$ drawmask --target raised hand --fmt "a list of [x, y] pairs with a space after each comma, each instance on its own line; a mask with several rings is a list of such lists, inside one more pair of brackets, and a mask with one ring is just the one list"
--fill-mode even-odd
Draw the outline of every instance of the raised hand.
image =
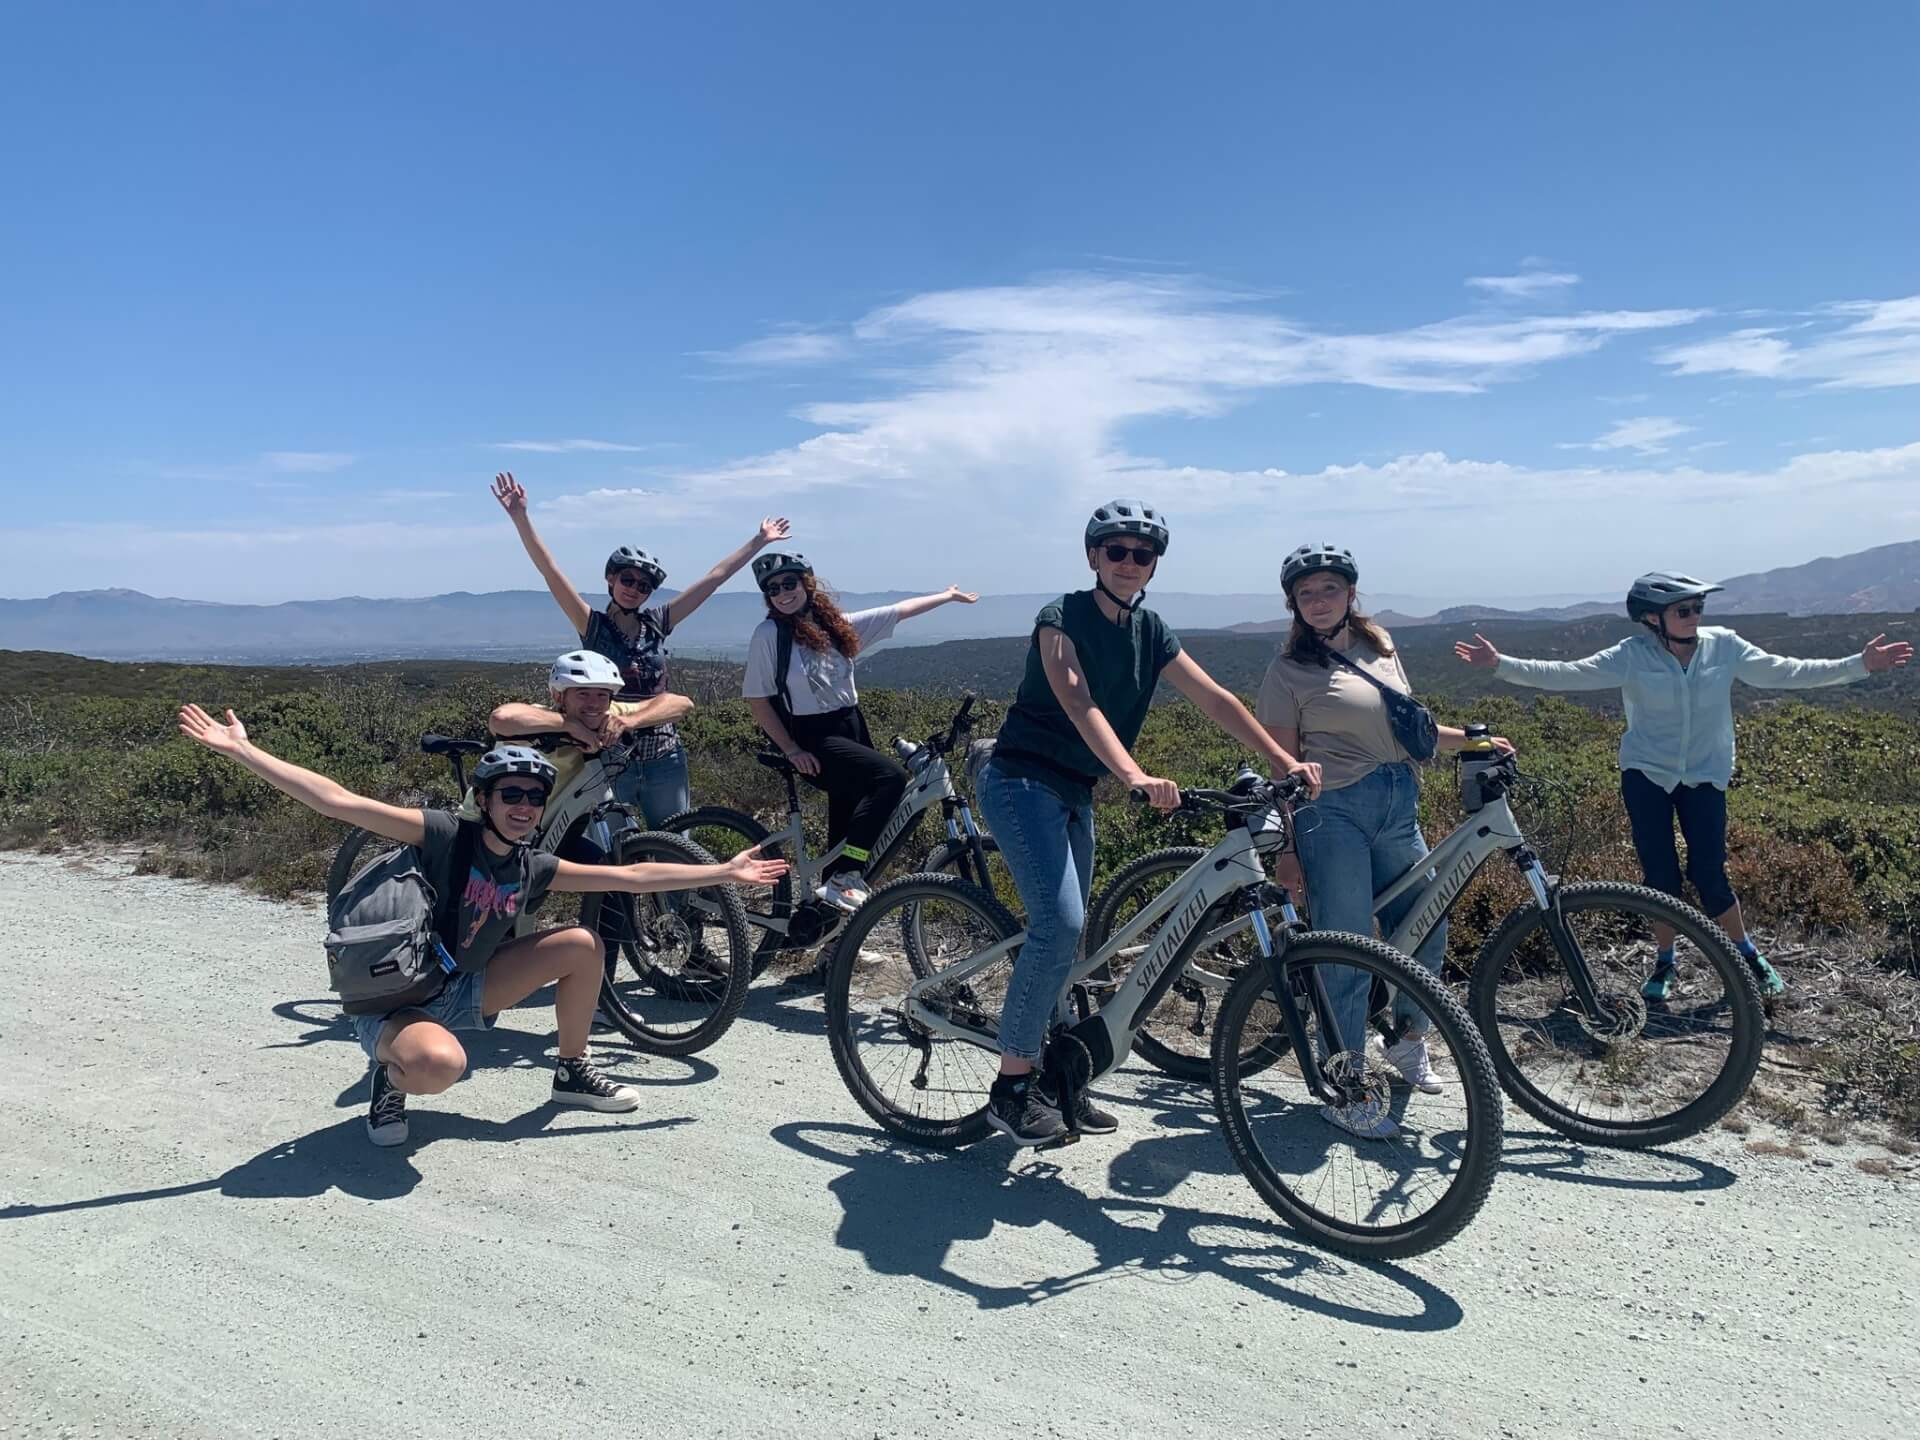
[[784, 517], [767, 517], [762, 520], [756, 538], [757, 548], [788, 538], [792, 532], [789, 520]]
[[979, 598], [978, 592], [964, 592], [956, 585], [950, 585], [942, 594], [943, 601], [962, 603], [970, 605], [977, 602]]
[[1885, 643], [1886, 638], [1884, 633], [1870, 640], [1861, 653], [1868, 672], [1874, 673], [1905, 665], [1910, 661], [1913, 654], [1913, 645], [1904, 641]]
[[727, 883], [750, 885], [771, 884], [787, 873], [789, 866], [787, 860], [762, 858], [760, 848], [756, 846], [738, 854], [721, 867]]
[[238, 759], [249, 749], [249, 741], [245, 728], [232, 709], [227, 709], [225, 724], [215, 720], [198, 705], [182, 705], [178, 719], [179, 729], [182, 734], [216, 753]]
[[496, 475], [492, 490], [494, 497], [509, 516], [517, 521], [525, 517], [527, 508], [527, 498], [525, 488], [517, 482], [511, 472], [501, 472]]
[[1455, 643], [1454, 650], [1457, 658], [1471, 666], [1478, 668], [1493, 668], [1497, 666], [1500, 656], [1496, 648], [1482, 635], [1476, 632], [1472, 642], [1461, 641]]

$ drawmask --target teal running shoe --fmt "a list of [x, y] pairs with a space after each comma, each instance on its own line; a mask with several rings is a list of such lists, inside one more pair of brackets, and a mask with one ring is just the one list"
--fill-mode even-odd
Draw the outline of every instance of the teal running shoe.
[[1670, 960], [1658, 962], [1652, 975], [1644, 984], [1641, 992], [1644, 998], [1654, 1001], [1666, 1001], [1671, 997], [1677, 978], [1677, 962]]
[[1769, 962], [1761, 955], [1757, 953], [1746, 957], [1746, 961], [1758, 982], [1763, 995], [1769, 997], [1781, 995], [1787, 987], [1784, 980]]

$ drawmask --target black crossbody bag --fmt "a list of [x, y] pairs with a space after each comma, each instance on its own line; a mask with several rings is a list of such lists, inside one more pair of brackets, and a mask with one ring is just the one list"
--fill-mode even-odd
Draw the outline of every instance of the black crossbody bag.
[[1394, 738], [1414, 761], [1423, 762], [1432, 758], [1439, 748], [1437, 723], [1429, 709], [1406, 693], [1388, 685], [1327, 645], [1326, 655], [1371, 684], [1382, 694]]

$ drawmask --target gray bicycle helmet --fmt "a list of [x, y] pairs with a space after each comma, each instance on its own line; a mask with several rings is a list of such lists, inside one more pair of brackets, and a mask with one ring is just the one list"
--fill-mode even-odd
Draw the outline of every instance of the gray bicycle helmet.
[[1632, 583], [1627, 598], [1627, 609], [1630, 617], [1637, 620], [1645, 616], [1659, 613], [1669, 606], [1684, 600], [1703, 597], [1708, 594], [1721, 591], [1725, 588], [1679, 572], [1650, 572], [1639, 577]]
[[803, 555], [796, 553], [769, 552], [756, 558], [752, 565], [753, 577], [757, 587], [764, 588], [767, 581], [783, 573], [794, 573], [806, 576], [814, 575], [814, 569]]
[[621, 570], [630, 569], [640, 571], [656, 589], [664, 580], [666, 573], [663, 566], [646, 551], [630, 546], [622, 545], [607, 558], [604, 574], [609, 577]]
[[495, 746], [484, 753], [474, 768], [471, 778], [475, 788], [486, 788], [499, 779], [514, 775], [523, 775], [535, 778], [551, 788], [557, 778], [557, 769], [544, 755], [527, 746], [507, 744]]
[[617, 693], [624, 684], [620, 670], [611, 659], [596, 652], [577, 650], [559, 656], [552, 664], [549, 674], [549, 693], [559, 693], [570, 689], [589, 688], [605, 689]]
[[1357, 584], [1359, 576], [1356, 562], [1350, 550], [1325, 541], [1320, 544], [1302, 544], [1285, 557], [1281, 574], [1283, 590], [1290, 595], [1294, 584], [1305, 575], [1320, 571], [1328, 571], [1341, 575], [1351, 584]]
[[1090, 549], [1105, 539], [1116, 536], [1138, 536], [1150, 541], [1162, 555], [1167, 550], [1170, 532], [1163, 514], [1140, 500], [1116, 499], [1100, 506], [1094, 511], [1085, 528], [1085, 547]]

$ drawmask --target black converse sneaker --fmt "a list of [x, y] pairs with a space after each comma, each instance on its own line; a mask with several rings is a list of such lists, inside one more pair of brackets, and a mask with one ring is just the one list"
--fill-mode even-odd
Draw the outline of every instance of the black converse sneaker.
[[376, 1061], [373, 1067], [371, 1081], [371, 1102], [365, 1121], [369, 1140], [377, 1146], [390, 1147], [404, 1144], [410, 1135], [405, 1107], [407, 1095], [392, 1085], [384, 1063]]
[[640, 1104], [640, 1092], [633, 1086], [612, 1083], [589, 1059], [561, 1057], [558, 1061], [552, 1085], [551, 1098], [555, 1104], [579, 1106], [606, 1112], [625, 1112], [635, 1110]]
[[1039, 1145], [1057, 1139], [1065, 1133], [1065, 1126], [1030, 1073], [1018, 1076], [1001, 1075], [992, 1083], [986, 1114], [990, 1126], [1023, 1146]]

